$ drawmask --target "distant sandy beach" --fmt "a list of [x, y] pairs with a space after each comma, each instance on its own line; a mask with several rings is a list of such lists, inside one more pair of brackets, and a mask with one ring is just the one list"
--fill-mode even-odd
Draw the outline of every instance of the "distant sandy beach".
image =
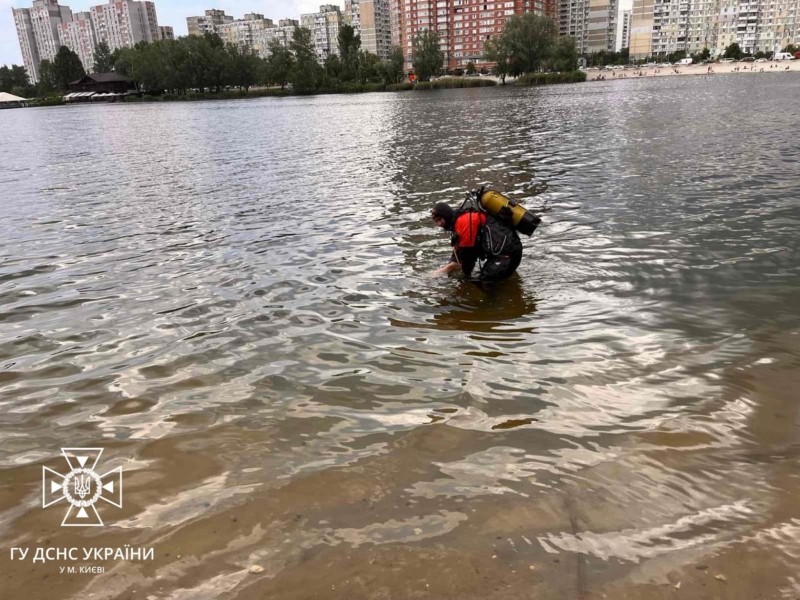
[[800, 61], [795, 60], [791, 61], [774, 61], [762, 63], [756, 62], [743, 62], [703, 64], [683, 66], [663, 67], [647, 67], [612, 70], [605, 69], [597, 71], [591, 70], [587, 72], [587, 81], [626, 79], [635, 79], [645, 77], [656, 77], [694, 75], [710, 75], [734, 73], [762, 73], [796, 71], [800, 71]]

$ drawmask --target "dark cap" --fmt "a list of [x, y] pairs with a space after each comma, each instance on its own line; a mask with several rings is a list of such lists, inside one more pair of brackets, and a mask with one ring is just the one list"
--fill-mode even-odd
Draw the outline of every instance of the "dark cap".
[[447, 203], [441, 202], [434, 205], [431, 214], [432, 217], [439, 217], [444, 220], [446, 229], [450, 229], [452, 227], [454, 218], [454, 211]]

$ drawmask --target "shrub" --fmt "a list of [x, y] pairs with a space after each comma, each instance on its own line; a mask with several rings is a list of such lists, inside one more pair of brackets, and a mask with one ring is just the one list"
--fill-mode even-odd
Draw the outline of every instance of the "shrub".
[[569, 72], [549, 73], [531, 73], [523, 75], [516, 80], [517, 85], [531, 86], [555, 84], [586, 82], [586, 73], [582, 71], [567, 71]]
[[66, 104], [62, 96], [56, 96], [50, 97], [38, 98], [29, 100], [28, 105], [30, 107], [38, 107], [57, 106], [61, 105]]
[[414, 88], [418, 90], [441, 89], [467, 88], [480, 87], [488, 87], [497, 85], [495, 80], [491, 79], [469, 78], [455, 78], [447, 77], [429, 82], [418, 82]]
[[404, 83], [393, 84], [387, 85], [385, 89], [389, 92], [403, 91], [414, 90], [414, 84], [410, 82], [402, 82]]

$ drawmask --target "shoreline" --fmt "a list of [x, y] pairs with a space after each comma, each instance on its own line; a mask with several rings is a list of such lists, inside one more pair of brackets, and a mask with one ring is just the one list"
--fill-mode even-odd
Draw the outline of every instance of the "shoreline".
[[587, 71], [587, 82], [658, 77], [667, 77], [728, 74], [733, 73], [749, 74], [758, 73], [775, 73], [796, 72], [800, 71], [800, 60], [792, 61], [769, 61], [764, 63], [750, 62], [719, 63], [664, 67], [642, 67], [612, 70], [605, 69], [596, 71]]

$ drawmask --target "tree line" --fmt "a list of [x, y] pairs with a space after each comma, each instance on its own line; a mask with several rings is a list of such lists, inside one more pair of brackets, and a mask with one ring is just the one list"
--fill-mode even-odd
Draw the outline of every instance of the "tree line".
[[139, 44], [132, 48], [118, 50], [109, 57], [113, 70], [134, 80], [142, 90], [150, 94], [171, 93], [181, 95], [191, 90], [199, 92], [219, 92], [227, 88], [238, 88], [245, 91], [255, 85], [275, 85], [284, 89], [290, 84], [297, 93], [311, 93], [323, 90], [334, 90], [371, 83], [390, 84], [403, 80], [402, 53], [399, 48], [394, 48], [390, 60], [382, 61], [375, 55], [361, 49], [361, 39], [350, 25], [344, 25], [338, 33], [339, 55], [329, 55], [321, 65], [315, 51], [311, 31], [304, 28], [295, 28], [291, 41], [286, 47], [276, 40], [270, 44], [267, 58], [260, 57], [251, 49], [224, 42], [216, 33]]
[[557, 23], [552, 19], [533, 13], [512, 16], [507, 22], [503, 33], [486, 41], [484, 47], [485, 60], [496, 63], [494, 70], [504, 84], [506, 76], [531, 75], [544, 72], [570, 72], [578, 70], [578, 55], [574, 39], [570, 36], [560, 36]]

